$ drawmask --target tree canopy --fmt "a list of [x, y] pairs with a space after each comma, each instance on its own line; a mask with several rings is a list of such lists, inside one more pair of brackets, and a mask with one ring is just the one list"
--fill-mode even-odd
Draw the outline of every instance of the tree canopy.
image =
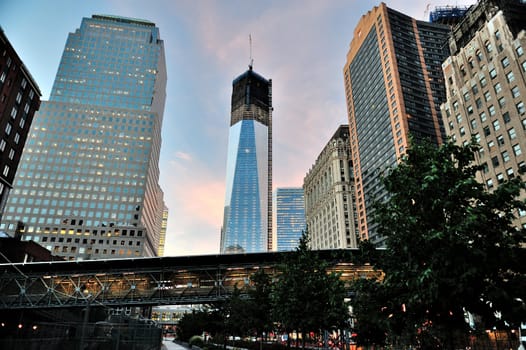
[[281, 264], [273, 292], [273, 301], [274, 319], [280, 323], [287, 332], [295, 330], [303, 334], [304, 341], [307, 332], [341, 327], [345, 325], [349, 316], [348, 304], [345, 300], [346, 294], [345, 286], [337, 274], [327, 271], [328, 265], [318, 257], [316, 252], [311, 250], [308, 245], [309, 240], [308, 233], [304, 232], [294, 253]]
[[476, 315], [483, 325], [517, 325], [526, 309], [522, 298], [526, 289], [524, 259], [525, 230], [513, 223], [519, 210], [525, 210], [525, 204], [517, 198], [525, 187], [520, 177], [510, 178], [490, 193], [475, 177], [484, 167], [472, 164], [478, 147], [475, 142], [461, 147], [449, 141], [439, 147], [426, 143], [413, 143], [400, 163], [389, 171], [382, 180], [389, 195], [387, 200], [376, 204], [375, 217], [379, 233], [386, 238], [386, 253], [377, 266], [385, 272], [385, 278], [375, 287], [368, 286], [367, 291], [377, 293], [385, 302], [380, 311], [388, 316], [388, 333], [407, 342], [431, 342], [433, 346], [450, 347], [453, 332], [467, 332], [466, 311]]

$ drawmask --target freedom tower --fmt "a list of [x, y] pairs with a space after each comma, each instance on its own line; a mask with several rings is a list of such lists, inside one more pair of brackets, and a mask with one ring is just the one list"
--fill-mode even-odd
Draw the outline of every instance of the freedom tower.
[[272, 82], [255, 73], [250, 65], [248, 70], [233, 81], [233, 88], [231, 106], [231, 115], [227, 161], [226, 190], [223, 225], [221, 231], [221, 253], [239, 253], [262, 252], [271, 250], [272, 240], [272, 112]]

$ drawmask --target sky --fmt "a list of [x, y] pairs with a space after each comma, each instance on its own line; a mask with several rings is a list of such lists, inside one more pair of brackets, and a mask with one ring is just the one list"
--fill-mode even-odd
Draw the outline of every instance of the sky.
[[[273, 82], [273, 187], [301, 187], [305, 176], [330, 138], [341, 124], [347, 124], [346, 104], [344, 96], [343, 67], [355, 27], [361, 17], [380, 3], [368, 0], [86, 0], [0, 0], [0, 25], [40, 88], [43, 101], [48, 99], [68, 34], [80, 27], [81, 19], [96, 14], [115, 15], [148, 20], [156, 24], [164, 41], [168, 76], [167, 95], [163, 124], [160, 164], [160, 182], [169, 211], [165, 256], [207, 255], [219, 253], [220, 238], [225, 192], [225, 181], [232, 81], [248, 69], [252, 52], [254, 71]], [[427, 20], [431, 9], [446, 5], [472, 5], [476, 0], [440, 0], [426, 2], [413, 0], [386, 1], [387, 6], [420, 20]]]

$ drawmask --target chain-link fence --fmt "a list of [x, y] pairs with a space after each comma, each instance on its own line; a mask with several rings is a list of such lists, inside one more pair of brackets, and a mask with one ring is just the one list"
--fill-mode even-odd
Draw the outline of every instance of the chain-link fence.
[[107, 350], [157, 350], [161, 348], [162, 330], [157, 325], [140, 320], [129, 319], [122, 322], [117, 322], [77, 323], [38, 323], [25, 325], [21, 324], [13, 325], [3, 324], [0, 336], [0, 349], [11, 350]]

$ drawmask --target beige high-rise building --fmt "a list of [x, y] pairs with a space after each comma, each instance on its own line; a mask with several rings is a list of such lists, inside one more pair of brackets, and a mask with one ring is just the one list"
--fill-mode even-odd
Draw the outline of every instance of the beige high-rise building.
[[[480, 150], [476, 156], [477, 162], [483, 166], [483, 171], [478, 174], [479, 179], [490, 191], [500, 183], [519, 174], [526, 169], [526, 57], [524, 50], [526, 43], [526, 7], [522, 1], [509, 1], [488, 0], [481, 1], [470, 9], [462, 21], [455, 27], [449, 43], [451, 55], [443, 64], [447, 93], [447, 102], [440, 106], [447, 134], [459, 144], [468, 143], [473, 136], [480, 145]], [[522, 224], [526, 223], [526, 212], [518, 212], [519, 219]]]
[[378, 234], [374, 220], [374, 202], [387, 199], [388, 195], [381, 182], [379, 175], [391, 167], [395, 166], [408, 147], [411, 134], [417, 140], [425, 139], [440, 145], [444, 133], [440, 115], [440, 105], [445, 99], [444, 85], [441, 64], [449, 54], [444, 47], [450, 30], [450, 26], [420, 21], [394, 10], [381, 3], [362, 17], [355, 29], [343, 71], [348, 114], [350, 140], [355, 181], [359, 236], [364, 240], [368, 239], [377, 246], [382, 246], [386, 239]]
[[305, 216], [310, 239], [311, 250], [323, 249], [353, 248], [357, 246], [355, 210], [353, 169], [352, 164], [348, 125], [341, 125], [326, 145], [305, 177], [303, 186], [305, 199]]

